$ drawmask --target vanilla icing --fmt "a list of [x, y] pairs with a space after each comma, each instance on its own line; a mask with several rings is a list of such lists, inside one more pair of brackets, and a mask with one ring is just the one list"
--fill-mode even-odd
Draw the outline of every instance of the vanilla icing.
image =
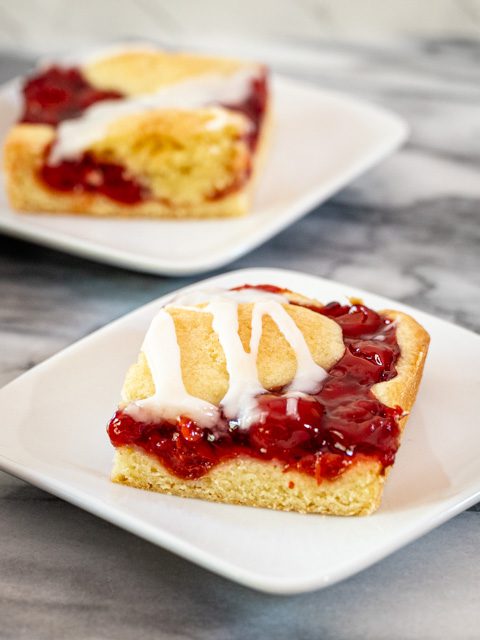
[[[149, 111], [174, 108], [179, 109], [192, 109], [218, 104], [238, 104], [248, 96], [252, 81], [259, 75], [258, 66], [245, 66], [233, 74], [210, 73], [201, 75], [164, 87], [153, 93], [116, 100], [107, 100], [94, 104], [85, 110], [79, 117], [62, 121], [57, 127], [56, 138], [49, 155], [49, 164], [58, 164], [63, 160], [77, 157], [92, 145], [105, 137], [109, 126], [120, 118]], [[212, 111], [213, 117], [207, 126], [215, 128], [225, 126], [225, 114], [221, 109], [213, 107]]]
[[218, 407], [188, 393], [182, 379], [180, 349], [178, 343], [173, 318], [165, 309], [161, 309], [153, 321], [145, 337], [142, 349], [147, 361], [155, 387], [154, 395], [130, 404], [127, 408], [129, 413], [138, 420], [148, 422], [159, 419], [175, 422], [178, 416], [186, 415], [202, 425], [212, 427], [218, 421], [219, 411]]
[[[288, 398], [287, 409], [291, 416], [296, 412], [299, 398], [306, 394], [314, 392], [327, 375], [326, 371], [315, 363], [302, 333], [283, 305], [288, 300], [282, 295], [251, 289], [238, 291], [196, 291], [180, 297], [159, 312], [151, 324], [142, 347], [151, 373], [155, 389], [154, 395], [146, 399], [130, 403], [125, 410], [138, 419], [146, 420], [165, 419], [174, 422], [179, 415], [189, 416], [202, 426], [213, 428], [218, 420], [221, 410], [227, 419], [234, 420], [238, 428], [247, 428], [254, 422], [262, 419], [257, 400], [258, 396], [269, 391], [260, 383], [257, 366], [258, 353], [263, 327], [263, 316], [270, 316], [293, 350], [297, 360], [297, 371], [284, 396]], [[218, 407], [187, 393], [182, 377], [180, 352], [173, 319], [168, 312], [169, 307], [190, 309], [200, 313], [209, 313], [212, 317], [212, 327], [217, 335], [225, 356], [227, 371], [229, 375], [229, 387]], [[248, 352], [244, 349], [239, 333], [238, 306], [242, 302], [252, 303], [251, 335]]]

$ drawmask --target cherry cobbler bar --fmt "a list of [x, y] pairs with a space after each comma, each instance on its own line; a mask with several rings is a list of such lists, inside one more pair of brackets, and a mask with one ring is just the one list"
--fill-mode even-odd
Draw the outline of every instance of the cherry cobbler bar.
[[239, 216], [247, 213], [250, 204], [253, 182], [265, 144], [269, 109], [267, 72], [265, 66], [228, 59], [167, 52], [148, 47], [139, 47], [95, 57], [76, 65], [52, 65], [41, 68], [24, 82], [22, 90], [22, 110], [18, 122], [11, 130], [6, 140], [4, 154], [7, 192], [12, 206], [19, 211], [76, 213], [109, 216], [194, 218]]
[[411, 317], [398, 311], [374, 311], [355, 299], [348, 303], [331, 302], [325, 305], [288, 290], [270, 285], [245, 285], [234, 290], [194, 292], [177, 299], [160, 310], [148, 330], [137, 362], [129, 369], [124, 386], [122, 403], [107, 428], [116, 452], [112, 477], [115, 482], [175, 495], [268, 508], [339, 515], [371, 514], [379, 505], [385, 480], [394, 462], [405, 423], [416, 396], [429, 343], [428, 333]]

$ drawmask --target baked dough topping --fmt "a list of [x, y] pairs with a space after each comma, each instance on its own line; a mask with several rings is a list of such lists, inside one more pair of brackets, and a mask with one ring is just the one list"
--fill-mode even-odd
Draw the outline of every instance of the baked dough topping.
[[[114, 122], [126, 117], [152, 111], [171, 109], [196, 109], [213, 105], [229, 104], [234, 105], [244, 103], [248, 97], [253, 83], [260, 75], [257, 67], [248, 67], [230, 75], [216, 74], [201, 75], [171, 86], [164, 87], [153, 93], [121, 99], [104, 99], [91, 106], [75, 118], [62, 121], [58, 126], [56, 140], [50, 152], [49, 163], [57, 164], [64, 160], [78, 157], [107, 135], [110, 127]], [[205, 124], [207, 128], [221, 128], [232, 115], [224, 109], [218, 109], [213, 112], [214, 117]]]
[[[218, 294], [206, 294], [209, 303], [191, 304], [202, 298], [197, 291], [190, 299], [186, 296], [160, 310], [148, 330], [142, 348], [152, 379], [155, 392], [150, 397], [128, 404], [125, 411], [141, 422], [150, 422], [163, 419], [175, 421], [179, 415], [186, 415], [202, 427], [214, 429], [219, 422], [221, 412], [226, 419], [235, 421], [239, 429], [246, 429], [259, 419], [257, 398], [268, 391], [272, 384], [267, 382], [265, 386], [259, 378], [265, 357], [259, 360], [260, 345], [264, 329], [264, 316], [272, 320], [292, 350], [295, 361], [295, 372], [288, 384], [283, 384], [285, 396], [315, 392], [327, 375], [327, 371], [314, 360], [301, 330], [287, 311], [288, 299], [277, 294], [256, 291], [261, 295], [253, 295], [251, 291], [231, 291]], [[203, 399], [188, 392], [184, 383], [181, 364], [181, 351], [177, 338], [174, 318], [168, 311], [175, 313], [206, 314], [211, 325], [210, 335], [214, 334], [223, 353], [228, 381], [227, 391], [216, 405], [212, 396]], [[315, 339], [328, 342], [328, 356], [321, 359], [329, 363], [340, 358], [343, 353], [340, 328], [325, 317], [315, 317]], [[241, 309], [243, 318], [248, 313], [250, 338], [246, 350], [239, 333], [239, 313]], [[194, 366], [187, 377], [199, 375], [199, 366]], [[197, 361], [204, 362], [207, 354], [200, 352]], [[191, 351], [196, 348], [190, 341], [184, 348]], [[250, 302], [238, 302], [246, 299]]]
[[287, 469], [294, 469], [320, 479], [337, 477], [358, 459], [375, 458], [384, 469], [392, 464], [399, 445], [401, 408], [383, 405], [372, 392], [372, 386], [396, 377], [396, 363], [400, 353], [393, 321], [360, 304], [342, 305], [336, 302], [323, 306], [306, 302], [285, 290], [265, 286], [249, 287], [223, 295], [177, 301], [161, 310], [147, 334], [140, 359], [128, 376], [124, 391], [125, 406], [116, 413], [109, 426], [109, 435], [114, 446], [137, 446], [159, 458], [166, 468], [178, 477], [195, 478], [203, 476], [215, 465], [239, 456], [278, 461]]

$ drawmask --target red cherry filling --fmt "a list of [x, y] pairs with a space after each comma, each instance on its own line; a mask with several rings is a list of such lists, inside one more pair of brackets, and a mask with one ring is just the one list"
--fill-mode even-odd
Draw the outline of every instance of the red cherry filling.
[[79, 69], [74, 67], [67, 68], [52, 66], [28, 79], [23, 86], [24, 108], [20, 122], [52, 125], [56, 126], [63, 120], [78, 117], [87, 108], [97, 102], [105, 100], [116, 100], [124, 97], [121, 93], [114, 91], [107, 91], [99, 90], [90, 85]]
[[[24, 107], [20, 122], [56, 126], [64, 120], [78, 117], [90, 106], [100, 101], [123, 99], [124, 95], [115, 91], [103, 91], [91, 86], [79, 68], [73, 67], [67, 68], [52, 66], [38, 73], [27, 80], [23, 87]], [[93, 155], [87, 153], [74, 160], [66, 160], [54, 165], [48, 165], [48, 152], [39, 173], [40, 179], [53, 191], [81, 193], [99, 193], [115, 201], [129, 205], [140, 203], [151, 198], [151, 194], [132, 177], [128, 175], [126, 169], [120, 165], [97, 160]], [[244, 114], [250, 121], [252, 126], [247, 138], [247, 144], [254, 150], [265, 113], [268, 94], [266, 70], [260, 77], [252, 81], [250, 91], [245, 100], [239, 103], [224, 106]], [[212, 195], [211, 200], [222, 198], [242, 187], [249, 177], [250, 168], [229, 187]]]
[[317, 311], [334, 319], [339, 323], [342, 328], [344, 336], [352, 337], [376, 332], [381, 323], [380, 316], [374, 311], [360, 304], [350, 305], [341, 305], [337, 302], [333, 302], [322, 308], [313, 307], [313, 310]]
[[[280, 393], [268, 393], [258, 397], [259, 419], [246, 430], [239, 429], [234, 422], [222, 418], [214, 431], [202, 428], [189, 418], [181, 417], [175, 426], [165, 422], [145, 424], [137, 422], [124, 412], [117, 411], [108, 428], [113, 446], [135, 445], [156, 456], [173, 474], [183, 478], [198, 478], [223, 461], [242, 456], [265, 460], [274, 460], [283, 465], [285, 470], [293, 469], [315, 477], [318, 481], [337, 477], [356, 461], [365, 456], [377, 460], [383, 468], [393, 464], [398, 447], [400, 432], [398, 422], [402, 414], [401, 407], [390, 408], [384, 405], [372, 394], [371, 387], [376, 383], [393, 378], [396, 374], [395, 365], [400, 353], [394, 326], [389, 319], [362, 305], [343, 305], [332, 303], [324, 307], [311, 307], [313, 311], [327, 315], [340, 324], [344, 330], [345, 353], [338, 363], [331, 368], [327, 380], [316, 394], [294, 398], [284, 398]], [[261, 285], [261, 289], [275, 293], [286, 291], [270, 285]]]
[[251, 148], [255, 150], [257, 143], [260, 130], [264, 117], [268, 101], [268, 80], [266, 68], [263, 73], [252, 81], [249, 93], [245, 100], [239, 103], [222, 105], [228, 108], [241, 113], [249, 119], [252, 127], [247, 140]]
[[122, 165], [98, 161], [91, 154], [85, 153], [80, 159], [71, 161], [64, 161], [57, 165], [51, 165], [44, 163], [40, 169], [40, 177], [52, 190], [68, 193], [100, 193], [115, 201], [128, 205], [141, 202], [148, 197], [148, 190], [132, 177]]

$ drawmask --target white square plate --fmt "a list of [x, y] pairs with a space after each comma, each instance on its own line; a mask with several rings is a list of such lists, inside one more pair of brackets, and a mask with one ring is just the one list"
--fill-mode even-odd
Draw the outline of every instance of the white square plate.
[[232, 286], [248, 283], [274, 283], [328, 301], [347, 295], [363, 298], [373, 308], [397, 308], [413, 314], [430, 332], [432, 340], [422, 386], [379, 511], [370, 517], [341, 518], [278, 512], [192, 500], [156, 494], [113, 484], [108, 480], [113, 453], [104, 428], [116, 405], [126, 369], [134, 361], [151, 318], [170, 295], [149, 304], [89, 336], [25, 374], [0, 391], [0, 412], [3, 426], [0, 435], [0, 467], [68, 501], [222, 575], [249, 586], [272, 593], [294, 593], [327, 586], [370, 565], [475, 503], [480, 497], [480, 432], [478, 420], [480, 337], [461, 328], [375, 295], [309, 275], [283, 270], [253, 269], [231, 272], [193, 286]]
[[[257, 186], [253, 208], [249, 216], [237, 219], [207, 221], [164, 221], [109, 219], [62, 215], [19, 215], [10, 209], [3, 190], [0, 194], [0, 231], [72, 253], [115, 265], [157, 274], [182, 275], [202, 272], [225, 265], [261, 244], [292, 223], [393, 151], [406, 137], [407, 127], [399, 117], [384, 110], [351, 98], [280, 77], [273, 77], [274, 119], [271, 146]], [[0, 142], [17, 117], [19, 97], [17, 80], [0, 88]]]

